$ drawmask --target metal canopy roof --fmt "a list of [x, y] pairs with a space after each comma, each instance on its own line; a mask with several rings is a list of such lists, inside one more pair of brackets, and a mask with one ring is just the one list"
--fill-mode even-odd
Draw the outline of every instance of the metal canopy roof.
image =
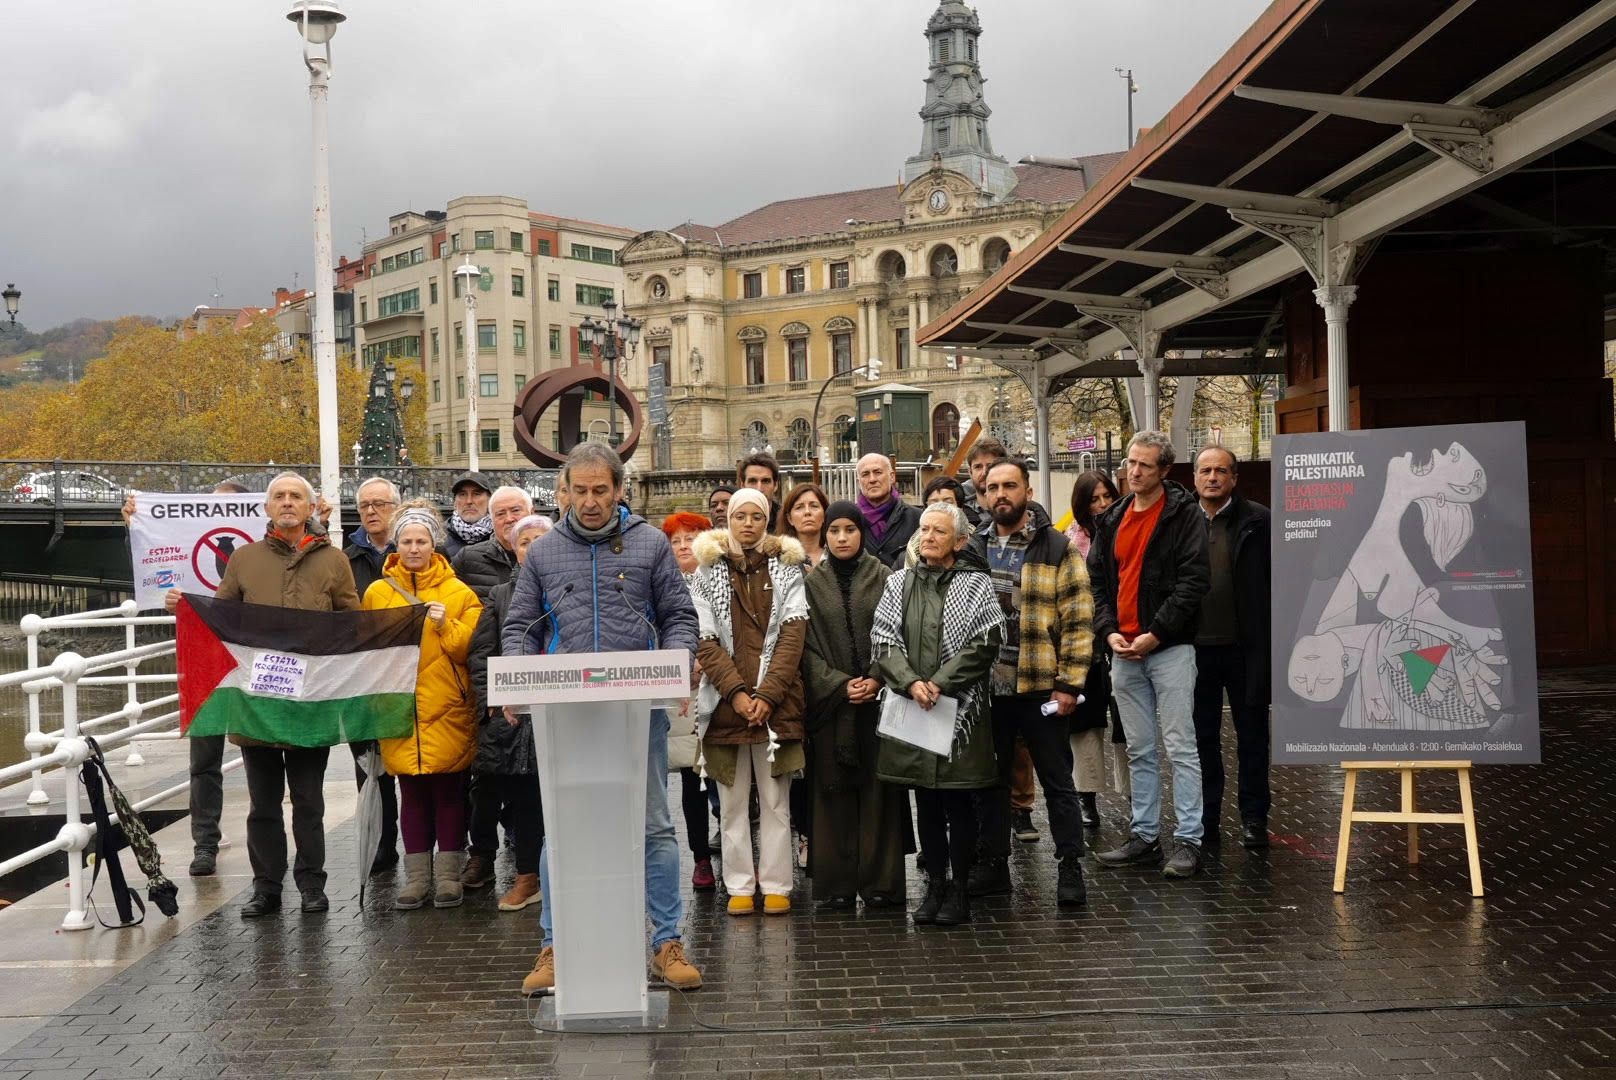
[[[1603, 248], [1608, 314], [1616, 307], [1616, 0], [1277, 0], [1185, 98], [1076, 206], [979, 288], [921, 331], [919, 344], [1002, 360], [1043, 358], [1046, 375], [1137, 374], [1133, 361], [1109, 359], [1125, 348], [1192, 351], [1168, 363], [1163, 375], [1279, 369], [1269, 351], [1286, 282], [1311, 270], [1316, 285], [1380, 250], [1463, 251], [1575, 245]], [[1292, 217], [1303, 225], [1323, 223], [1319, 245], [1294, 248], [1274, 237]]]

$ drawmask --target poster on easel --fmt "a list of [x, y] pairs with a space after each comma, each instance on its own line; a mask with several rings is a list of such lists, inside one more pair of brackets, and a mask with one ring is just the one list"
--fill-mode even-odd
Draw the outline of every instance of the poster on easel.
[[1273, 760], [1277, 765], [1355, 760], [1462, 759], [1481, 764], [1540, 762], [1537, 672], [1525, 433], [1521, 423], [1487, 423], [1276, 436], [1272, 456]]

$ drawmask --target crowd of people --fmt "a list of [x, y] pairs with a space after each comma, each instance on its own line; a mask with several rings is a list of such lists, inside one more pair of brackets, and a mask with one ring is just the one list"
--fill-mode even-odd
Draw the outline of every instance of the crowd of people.
[[[1029, 467], [990, 437], [973, 445], [968, 482], [940, 476], [906, 502], [890, 459], [870, 453], [856, 463], [857, 498], [833, 501], [814, 483], [783, 489], [778, 463], [754, 453], [700, 508], [668, 514], [656, 528], [625, 505], [623, 463], [609, 447], [587, 442], [571, 451], [557, 487], [557, 517], [538, 516], [527, 493], [468, 472], [456, 479], [447, 522], [425, 499], [406, 502], [385, 478], [358, 488], [359, 526], [340, 550], [325, 533], [310, 484], [288, 472], [269, 485], [267, 537], [231, 557], [218, 596], [309, 610], [426, 606], [414, 732], [380, 742], [385, 827], [370, 869], [390, 875], [404, 855], [396, 908], [453, 907], [493, 881], [502, 826], [516, 872], [499, 910], [540, 905], [541, 948], [521, 990], [538, 993], [555, 986], [544, 821], [529, 716], [487, 704], [487, 661], [498, 655], [682, 649], [692, 654], [691, 698], [653, 711], [647, 781], [645, 878], [653, 973], [676, 988], [702, 985], [681, 941], [682, 877], [666, 774], [676, 771], [696, 893], [723, 888], [731, 917], [788, 915], [802, 870], [820, 910], [906, 910], [917, 925], [968, 925], [973, 900], [1013, 890], [1011, 842], [1042, 839], [1030, 816], [1038, 788], [1044, 795], [1060, 908], [1086, 904], [1085, 854], [1102, 824], [1098, 794], [1111, 789], [1129, 803], [1127, 833], [1095, 859], [1101, 867], [1159, 861], [1167, 878], [1192, 877], [1221, 838], [1223, 702], [1227, 697], [1237, 742], [1240, 841], [1253, 849], [1268, 844], [1268, 509], [1238, 495], [1235, 454], [1215, 445], [1196, 456], [1192, 491], [1166, 478], [1175, 453], [1166, 435], [1140, 431], [1129, 444], [1120, 482], [1097, 470], [1076, 477], [1066, 529], [1032, 498]], [[289, 785], [302, 911], [326, 911], [321, 785], [329, 750], [245, 745], [253, 887], [243, 918], [278, 913], [287, 858], [281, 803]], [[218, 841], [218, 745], [192, 740], [193, 875], [213, 874]], [[1163, 845], [1160, 742], [1172, 768], [1173, 843]], [[907, 894], [908, 856], [925, 875], [922, 895]], [[896, 737], [918, 718], [932, 735]]]

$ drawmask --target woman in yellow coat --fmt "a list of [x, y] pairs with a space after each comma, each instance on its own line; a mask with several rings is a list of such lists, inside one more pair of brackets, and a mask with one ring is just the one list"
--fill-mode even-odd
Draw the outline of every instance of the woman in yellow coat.
[[394, 906], [406, 910], [422, 907], [430, 893], [435, 907], [455, 907], [462, 902], [461, 874], [465, 858], [466, 818], [465, 780], [476, 753], [476, 710], [467, 667], [468, 651], [482, 607], [474, 592], [457, 578], [447, 558], [437, 551], [445, 545], [445, 530], [434, 510], [420, 506], [403, 509], [392, 521], [393, 552], [385, 560], [382, 579], [371, 584], [362, 600], [364, 609], [377, 609], [421, 603], [428, 607], [417, 674], [415, 731], [403, 738], [379, 740], [385, 769], [399, 779], [399, 812], [406, 879]]

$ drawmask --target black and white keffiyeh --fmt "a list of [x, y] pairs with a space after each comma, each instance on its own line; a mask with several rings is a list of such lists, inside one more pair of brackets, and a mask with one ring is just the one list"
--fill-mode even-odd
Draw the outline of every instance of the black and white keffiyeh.
[[[946, 663], [970, 645], [996, 629], [1003, 631], [1003, 615], [988, 573], [956, 568], [944, 598], [942, 636], [939, 653], [942, 662]], [[876, 660], [883, 658], [895, 650], [907, 652], [902, 623], [906, 596], [914, 574], [931, 572], [919, 567], [910, 567], [894, 572], [889, 578], [875, 612], [871, 641]], [[989, 699], [982, 684], [973, 684], [960, 694], [951, 756], [968, 743], [974, 725], [986, 711]], [[930, 632], [930, 627], [921, 629], [921, 633]]]
[[446, 524], [447, 531], [452, 532], [462, 543], [468, 545], [485, 541], [494, 535], [491, 516], [485, 513], [481, 518], [474, 522], [468, 522], [456, 514], [451, 514]]

